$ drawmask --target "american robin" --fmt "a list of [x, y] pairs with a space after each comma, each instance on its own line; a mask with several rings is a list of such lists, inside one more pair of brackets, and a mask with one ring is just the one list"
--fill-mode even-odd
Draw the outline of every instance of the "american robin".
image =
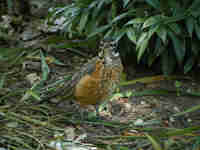
[[79, 72], [75, 73], [75, 75], [73, 75], [71, 80], [64, 85], [65, 89], [65, 93], [72, 93], [74, 96], [76, 101], [80, 103], [81, 106], [94, 105], [96, 106], [97, 115], [99, 115], [98, 112], [98, 104], [99, 104], [103, 101], [108, 99], [112, 94], [115, 89], [116, 86], [119, 82], [121, 74], [123, 70], [123, 68], [119, 54], [116, 50], [116, 42], [104, 40], [100, 42], [100, 51], [99, 56], [95, 57], [87, 63], [81, 68]]
[[75, 100], [79, 102], [81, 106], [90, 105], [94, 105], [97, 107], [96, 108], [98, 114], [98, 106], [101, 102], [110, 98], [116, 86], [119, 82], [120, 78], [123, 68], [119, 54], [115, 49], [116, 49], [116, 44], [115, 42], [107, 41], [102, 41], [101, 44], [99, 57], [96, 57], [90, 62], [85, 67], [78, 75], [79, 76], [74, 92]]

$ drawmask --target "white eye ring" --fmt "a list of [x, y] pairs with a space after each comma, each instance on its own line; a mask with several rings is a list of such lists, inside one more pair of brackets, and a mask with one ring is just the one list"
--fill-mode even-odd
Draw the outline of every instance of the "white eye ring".
[[112, 51], [112, 55], [115, 57], [118, 57], [119, 56], [119, 52]]

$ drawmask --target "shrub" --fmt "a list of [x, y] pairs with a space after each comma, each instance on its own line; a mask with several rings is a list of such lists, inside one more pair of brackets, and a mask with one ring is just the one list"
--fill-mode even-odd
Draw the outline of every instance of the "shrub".
[[[191, 70], [199, 58], [200, 42], [200, 0], [181, 0], [177, 1], [171, 0], [122, 0], [76, 0], [70, 5], [56, 10], [53, 14], [54, 18], [64, 15], [65, 19], [63, 31], [70, 37], [86, 38], [91, 39], [98, 36], [103, 36], [104, 38], [111, 37], [120, 42], [123, 47], [120, 51], [124, 54], [134, 51], [137, 55], [137, 62], [144, 62], [150, 66], [154, 63], [158, 61], [160, 62], [163, 73], [168, 74], [172, 73], [177, 66], [183, 68], [185, 73]], [[125, 44], [122, 43], [128, 39], [130, 41]]]

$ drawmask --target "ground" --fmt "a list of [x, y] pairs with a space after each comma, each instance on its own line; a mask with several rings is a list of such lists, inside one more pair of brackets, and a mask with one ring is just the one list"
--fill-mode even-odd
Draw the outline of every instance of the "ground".
[[[87, 108], [81, 108], [77, 103], [73, 101], [73, 97], [68, 98], [68, 99], [58, 95], [47, 100], [36, 103], [32, 100], [20, 98], [22, 95], [18, 94], [17, 99], [11, 96], [9, 102], [3, 102], [4, 106], [16, 106], [9, 111], [13, 112], [14, 116], [27, 122], [27, 124], [20, 126], [16, 125], [16, 129], [22, 130], [24, 128], [28, 129], [27, 133], [32, 134], [36, 138], [53, 148], [57, 144], [64, 139], [76, 141], [84, 148], [89, 149], [95, 145], [101, 145], [102, 149], [104, 149], [106, 144], [126, 146], [130, 148], [135, 147], [146, 149], [150, 149], [151, 145], [148, 141], [139, 139], [143, 139], [146, 132], [152, 135], [159, 135], [166, 132], [167, 133], [171, 131], [171, 129], [181, 129], [199, 125], [200, 117], [199, 110], [175, 118], [173, 115], [191, 108], [200, 104], [199, 97], [188, 95], [183, 95], [182, 91], [192, 91], [198, 92], [200, 88], [198, 82], [193, 80], [189, 75], [180, 77], [176, 79], [156, 80], [155, 79], [147, 83], [137, 83], [126, 86], [120, 86], [118, 90], [113, 94], [114, 96], [112, 100], [108, 101], [100, 112], [102, 119], [97, 119], [93, 116], [94, 108], [86, 109]], [[61, 77], [75, 73], [87, 61], [76, 56], [72, 56], [69, 52], [64, 52], [60, 61], [70, 64], [67, 66], [60, 66], [49, 64], [51, 70], [50, 77], [46, 85], [60, 79]], [[6, 83], [7, 89], [11, 90], [23, 88], [28, 90], [31, 86], [29, 82], [25, 77], [33, 73], [41, 74], [40, 68], [36, 69], [25, 69], [21, 72], [21, 66], [17, 66], [9, 76], [8, 74]], [[140, 78], [154, 77], [159, 76], [153, 73], [149, 73], [147, 69], [137, 71], [135, 68], [136, 77], [132, 77], [132, 80]], [[68, 143], [65, 141], [61, 142], [70, 147], [75, 148], [80, 147], [75, 143]], [[153, 93], [138, 95], [136, 93], [148, 91], [154, 91], [154, 95]], [[175, 143], [184, 139], [178, 137], [171, 139]], [[83, 109], [85, 112], [85, 117], [81, 118], [80, 114]], [[134, 137], [138, 137], [133, 141], [130, 139]], [[168, 91], [163, 93], [159, 90]], [[35, 125], [29, 125], [29, 123], [33, 123]], [[93, 145], [84, 145], [87, 143]], [[5, 123], [6, 127], [9, 123]], [[12, 120], [11, 123], [16, 122]], [[113, 138], [115, 140], [109, 140]], [[187, 145], [188, 140], [185, 144]]]

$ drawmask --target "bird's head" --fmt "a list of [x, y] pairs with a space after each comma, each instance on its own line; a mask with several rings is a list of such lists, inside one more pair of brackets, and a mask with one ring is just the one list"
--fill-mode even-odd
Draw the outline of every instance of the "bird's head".
[[100, 51], [99, 56], [102, 60], [103, 58], [106, 65], [112, 65], [110, 64], [114, 65], [119, 63], [119, 61], [121, 62], [120, 56], [118, 51], [117, 50], [118, 43], [116, 41], [108, 40], [102, 40], [100, 43]]

